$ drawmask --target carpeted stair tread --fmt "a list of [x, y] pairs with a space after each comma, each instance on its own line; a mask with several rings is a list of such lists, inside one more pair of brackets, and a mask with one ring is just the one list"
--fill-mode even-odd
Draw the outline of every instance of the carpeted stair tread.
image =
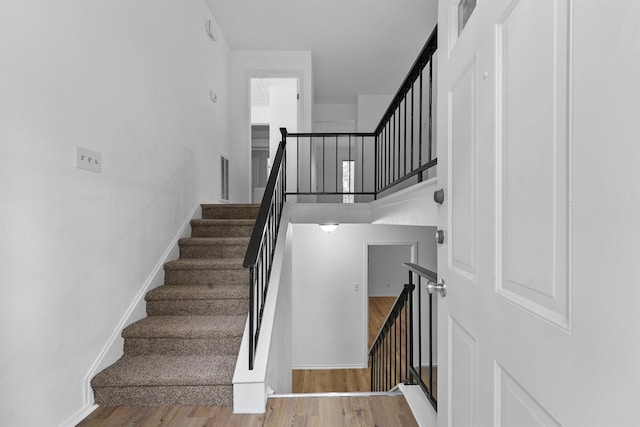
[[[220, 259], [226, 259], [244, 257], [250, 238], [248, 237], [190, 237], [188, 238], [183, 238], [179, 240], [180, 258], [191, 259], [195, 258]], [[226, 233], [217, 233], [221, 235]]]
[[149, 316], [142, 319], [125, 328], [122, 333], [123, 338], [139, 338], [143, 337], [148, 338], [174, 338], [189, 339], [206, 338], [229, 337], [241, 337], [243, 333], [246, 320], [246, 315], [239, 316]]
[[250, 238], [248, 237], [188, 237], [186, 238], [182, 238], [178, 241], [180, 245], [202, 246], [215, 245], [244, 245], [245, 247], [248, 245]]
[[145, 301], [174, 300], [198, 300], [221, 299], [248, 299], [249, 296], [248, 287], [245, 283], [240, 285], [163, 285], [156, 288], [147, 293], [145, 297]]
[[190, 223], [193, 226], [223, 226], [227, 227], [234, 226], [253, 226], [255, 223], [255, 219], [192, 219]]
[[168, 262], [164, 265], [165, 270], [243, 270], [243, 258], [223, 259], [195, 258], [182, 258], [177, 260]]
[[260, 205], [258, 204], [202, 204], [202, 218], [224, 218], [247, 219], [256, 219]]
[[226, 219], [212, 219], [207, 218], [203, 219], [191, 219], [192, 237], [250, 237], [255, 223], [255, 219]]
[[237, 355], [220, 355], [200, 356], [196, 355], [184, 356], [152, 355], [142, 356], [124, 356], [113, 365], [107, 368], [94, 377], [92, 381], [93, 387], [129, 387], [152, 386], [188, 386], [227, 385], [231, 384], [236, 362]]

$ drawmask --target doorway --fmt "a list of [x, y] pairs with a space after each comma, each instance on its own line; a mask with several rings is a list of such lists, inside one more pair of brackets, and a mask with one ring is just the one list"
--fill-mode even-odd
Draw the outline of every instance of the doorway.
[[407, 280], [407, 270], [403, 264], [407, 262], [415, 262], [415, 251], [416, 243], [401, 243], [397, 244], [374, 244], [368, 245], [367, 281], [367, 295], [368, 315], [367, 344], [366, 348], [368, 352], [394, 303], [402, 291]]
[[251, 197], [253, 203], [260, 203], [265, 189], [271, 165], [281, 139], [280, 128], [284, 127], [290, 132], [297, 132], [299, 119], [299, 78], [250, 78], [251, 98], [251, 177], [252, 193]]

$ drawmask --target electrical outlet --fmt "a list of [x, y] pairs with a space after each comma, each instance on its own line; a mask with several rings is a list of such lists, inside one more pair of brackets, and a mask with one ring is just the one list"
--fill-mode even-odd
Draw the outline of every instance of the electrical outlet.
[[359, 284], [357, 283], [353, 283], [353, 290], [355, 291], [359, 291]]
[[101, 173], [102, 162], [100, 153], [78, 146], [76, 146], [76, 152], [75, 167], [77, 168], [86, 170], [94, 172]]

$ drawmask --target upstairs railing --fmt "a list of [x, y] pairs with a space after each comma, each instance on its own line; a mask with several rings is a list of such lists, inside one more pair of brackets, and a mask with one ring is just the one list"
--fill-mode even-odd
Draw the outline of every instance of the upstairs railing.
[[286, 194], [302, 196], [318, 196], [314, 201], [329, 202], [367, 202], [394, 186], [412, 178], [419, 182], [423, 181], [425, 172], [437, 164], [433, 133], [434, 89], [434, 55], [437, 49], [437, 30], [436, 26], [373, 133], [287, 133], [288, 143], [296, 147], [297, 172], [295, 189], [289, 187]]
[[[434, 143], [432, 123], [433, 111], [433, 57], [437, 47], [437, 30], [436, 26], [373, 133], [287, 133], [286, 129], [281, 129], [282, 139], [273, 162], [254, 229], [252, 234], [243, 265], [250, 270], [249, 353], [249, 370], [253, 369], [278, 233], [284, 203], [288, 195], [314, 196], [316, 201], [360, 202], [376, 198], [382, 193], [394, 186], [413, 177], [419, 182], [423, 180], [423, 174], [438, 163], [433, 154]], [[295, 156], [297, 171], [295, 185], [288, 183], [286, 173], [287, 141], [294, 137], [297, 150]]]
[[[437, 329], [432, 291], [437, 289], [437, 274], [416, 264], [406, 263], [409, 273], [409, 282], [398, 297], [369, 351], [371, 374], [371, 391], [388, 391], [400, 382], [410, 385], [419, 385], [433, 406], [437, 411], [437, 369], [435, 361], [434, 347], [436, 340], [435, 333]], [[423, 279], [426, 283], [430, 293], [423, 299], [422, 290]], [[426, 340], [422, 337], [425, 331], [429, 332]]]

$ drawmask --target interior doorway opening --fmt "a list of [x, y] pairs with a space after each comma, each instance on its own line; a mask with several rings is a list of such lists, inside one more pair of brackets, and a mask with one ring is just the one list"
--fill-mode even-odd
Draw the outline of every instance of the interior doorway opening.
[[260, 203], [265, 189], [271, 165], [281, 139], [280, 128], [284, 127], [290, 132], [297, 132], [299, 121], [299, 78], [273, 78], [250, 78], [251, 96], [251, 193], [252, 203]]
[[415, 262], [413, 244], [395, 244], [383, 245], [368, 245], [367, 285], [368, 319], [367, 350], [371, 347], [377, 335], [396, 299], [403, 289], [406, 282], [407, 271], [403, 264], [409, 262]]

